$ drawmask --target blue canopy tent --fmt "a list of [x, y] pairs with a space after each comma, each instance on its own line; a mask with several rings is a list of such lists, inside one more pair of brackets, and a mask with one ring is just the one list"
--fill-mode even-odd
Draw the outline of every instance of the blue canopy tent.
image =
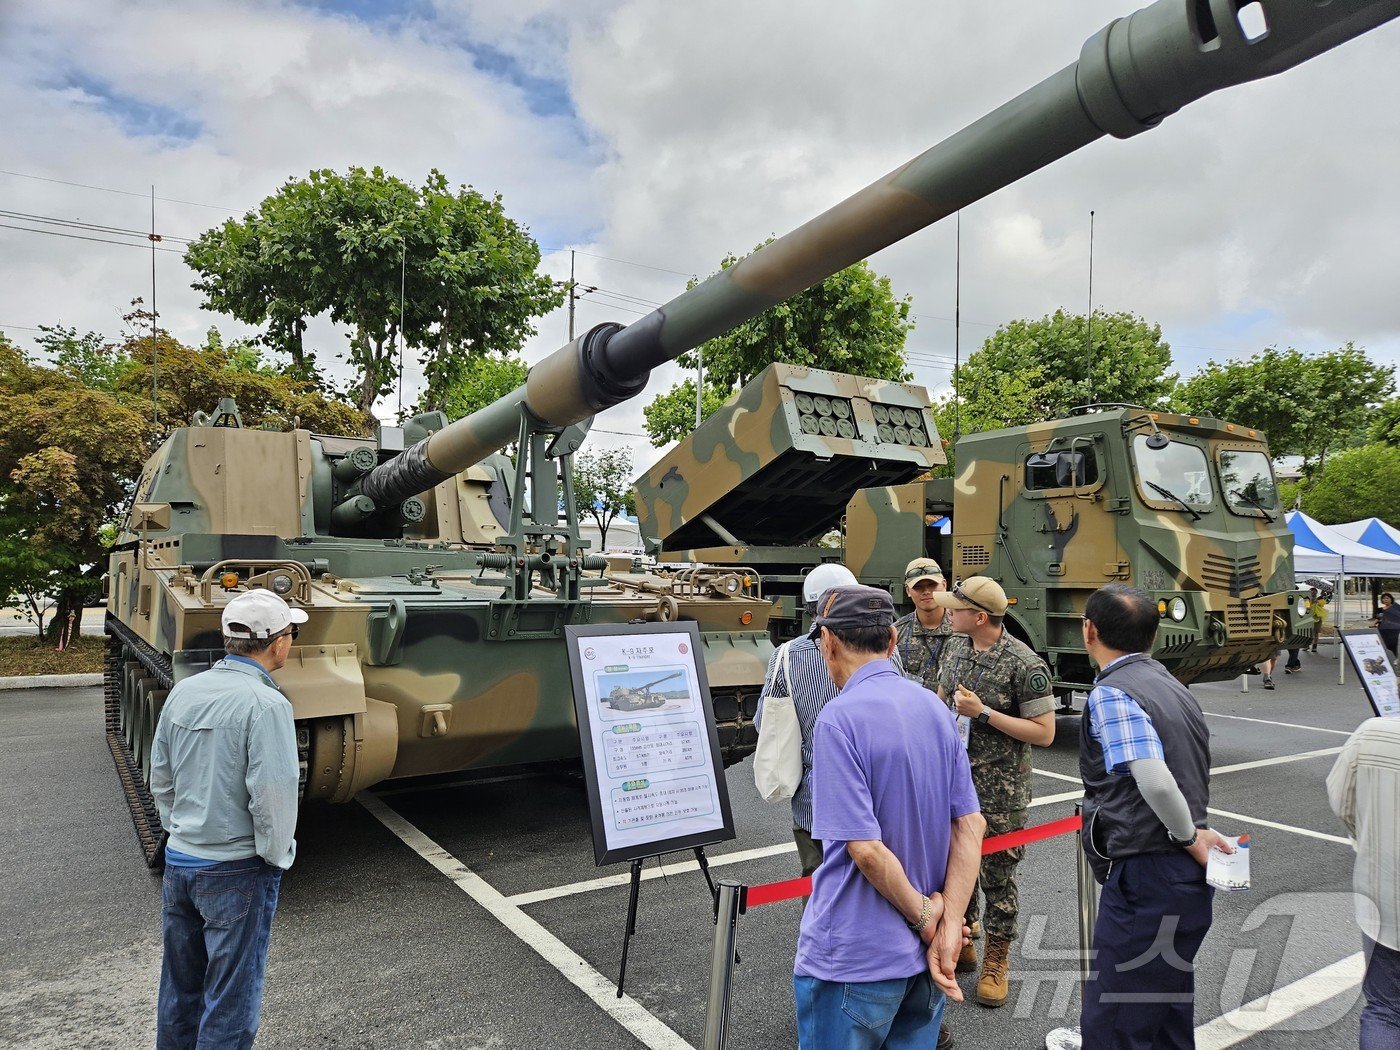
[[[1346, 577], [1400, 577], [1400, 552], [1390, 553], [1383, 549], [1364, 544], [1343, 534], [1338, 527], [1325, 526], [1297, 510], [1286, 514], [1286, 520], [1294, 536], [1294, 553], [1295, 573], [1300, 577], [1313, 575], [1334, 577], [1337, 581], [1336, 590], [1337, 600], [1333, 606], [1336, 628], [1341, 631]], [[1344, 674], [1344, 654], [1338, 645], [1338, 671], [1340, 683]]]
[[1337, 525], [1331, 527], [1339, 534], [1358, 543], [1384, 553], [1400, 556], [1400, 530], [1375, 517]]

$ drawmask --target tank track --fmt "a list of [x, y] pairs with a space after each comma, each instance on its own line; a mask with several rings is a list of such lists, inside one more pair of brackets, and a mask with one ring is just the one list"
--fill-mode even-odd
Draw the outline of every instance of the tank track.
[[171, 688], [173, 679], [170, 661], [109, 613], [105, 621], [105, 631], [108, 639], [104, 667], [104, 709], [106, 738], [132, 818], [146, 865], [153, 869], [163, 866], [166, 835], [160, 821], [158, 811], [140, 768], [124, 736], [121, 711], [122, 672], [125, 661], [135, 659], [165, 689]]

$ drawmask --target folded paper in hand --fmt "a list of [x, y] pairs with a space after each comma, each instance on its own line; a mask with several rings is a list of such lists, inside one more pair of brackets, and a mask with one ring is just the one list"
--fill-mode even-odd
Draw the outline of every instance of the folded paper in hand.
[[1206, 873], [1206, 880], [1209, 885], [1217, 889], [1228, 891], [1249, 889], [1251, 884], [1250, 867], [1250, 837], [1246, 834], [1235, 838], [1224, 836], [1225, 840], [1235, 846], [1235, 852], [1229, 855], [1213, 845], [1208, 854]]

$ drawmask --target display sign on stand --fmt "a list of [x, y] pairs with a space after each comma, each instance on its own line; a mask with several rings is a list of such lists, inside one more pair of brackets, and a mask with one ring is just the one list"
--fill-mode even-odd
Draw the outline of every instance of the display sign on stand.
[[1357, 672], [1377, 717], [1400, 718], [1400, 691], [1389, 655], [1375, 630], [1340, 630], [1339, 636], [1354, 668]]
[[618, 985], [621, 997], [630, 938], [634, 933], [643, 859], [692, 849], [714, 897], [715, 891], [703, 850], [704, 846], [736, 837], [697, 625], [693, 622], [637, 623], [569, 626], [565, 627], [585, 778], [589, 796], [595, 864], [631, 861], [631, 888]]

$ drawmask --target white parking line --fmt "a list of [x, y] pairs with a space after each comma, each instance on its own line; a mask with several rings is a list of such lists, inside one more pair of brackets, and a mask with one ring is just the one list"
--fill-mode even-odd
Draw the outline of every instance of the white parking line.
[[1206, 812], [1217, 816], [1221, 816], [1248, 824], [1256, 825], [1290, 832], [1307, 837], [1340, 844], [1350, 846], [1352, 841], [1348, 838], [1274, 822], [1257, 817], [1242, 814], [1211, 807]]
[[[517, 894], [505, 899], [508, 903], [521, 907], [545, 901], [596, 890], [626, 885], [630, 882], [630, 874], [619, 874], [550, 888]], [[783, 854], [796, 852], [796, 843], [789, 842], [770, 846], [707, 857], [709, 868], [714, 868]], [[699, 865], [695, 860], [682, 861], [643, 871], [641, 878], [645, 881], [658, 879], [686, 872], [699, 871]]]
[[1244, 762], [1226, 766], [1215, 767], [1210, 770], [1211, 775], [1252, 769], [1289, 763], [1319, 757], [1336, 755], [1342, 751], [1343, 747], [1335, 747], [1253, 761]]
[[444, 875], [646, 1046], [663, 1050], [694, 1050], [685, 1040], [628, 995], [617, 999], [615, 986], [585, 960], [435, 842], [373, 795], [362, 793], [356, 797], [361, 805], [411, 849]]
[[1195, 1029], [1196, 1050], [1224, 1050], [1248, 1039], [1260, 1032], [1274, 1028], [1310, 1008], [1351, 990], [1361, 983], [1364, 973], [1364, 956], [1358, 952], [1301, 979], [1235, 1009]]
[[1346, 731], [1307, 725], [1266, 720], [1206, 711], [1205, 714], [1209, 717], [1222, 718], [1256, 723], [1280, 727], [1300, 729], [1332, 734], [1350, 736], [1350, 732]]

